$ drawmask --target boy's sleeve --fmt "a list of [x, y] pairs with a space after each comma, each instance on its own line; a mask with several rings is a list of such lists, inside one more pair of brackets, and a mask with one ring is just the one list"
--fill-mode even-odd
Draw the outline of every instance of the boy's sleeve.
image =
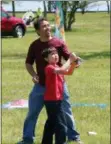
[[55, 74], [54, 73], [55, 67], [51, 66], [47, 66], [45, 70], [45, 73], [49, 75]]

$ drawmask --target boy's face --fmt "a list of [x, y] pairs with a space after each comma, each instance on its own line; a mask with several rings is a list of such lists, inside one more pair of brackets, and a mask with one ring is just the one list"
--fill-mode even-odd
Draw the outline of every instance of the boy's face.
[[58, 63], [59, 59], [59, 57], [57, 51], [55, 51], [51, 53], [48, 55], [48, 63], [53, 64], [54, 64]]
[[43, 20], [40, 24], [40, 30], [39, 28], [38, 32], [41, 37], [46, 37], [46, 38], [51, 36], [51, 28], [49, 22], [44, 20], [44, 22]]

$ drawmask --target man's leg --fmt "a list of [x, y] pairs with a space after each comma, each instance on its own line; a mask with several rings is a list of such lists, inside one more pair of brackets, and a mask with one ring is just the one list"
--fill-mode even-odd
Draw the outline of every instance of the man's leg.
[[69, 95], [66, 83], [64, 83], [64, 96], [63, 103], [62, 104], [65, 116], [67, 124], [67, 135], [69, 140], [73, 140], [80, 139], [80, 135], [79, 134], [76, 130], [74, 118], [72, 112], [71, 106], [69, 100]]
[[27, 142], [33, 142], [33, 138], [35, 135], [35, 128], [36, 124], [39, 114], [43, 107], [44, 103], [43, 99], [43, 95], [45, 90], [45, 88], [38, 84], [35, 84], [32, 90], [32, 91], [29, 96], [29, 108], [27, 116], [24, 123], [23, 134], [23, 140]]

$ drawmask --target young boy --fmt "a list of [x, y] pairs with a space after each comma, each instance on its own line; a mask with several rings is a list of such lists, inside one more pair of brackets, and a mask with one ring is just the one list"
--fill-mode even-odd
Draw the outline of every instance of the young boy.
[[[77, 67], [76, 62], [71, 62], [70, 60], [67, 64], [66, 62], [62, 67], [57, 66], [58, 60], [59, 62], [59, 57], [56, 49], [52, 47], [53, 48], [50, 48], [43, 50], [42, 55], [44, 58], [48, 63], [49, 64], [45, 67], [46, 85], [46, 89], [44, 97], [44, 102], [46, 109], [46, 113], [47, 111], [48, 118], [46, 122], [44, 127], [44, 131], [42, 140], [42, 144], [52, 144], [53, 142], [53, 134], [55, 134], [55, 144], [66, 144], [66, 131], [67, 131], [66, 127], [66, 123], [63, 111], [61, 106], [63, 97], [63, 90], [64, 76], [62, 75], [71, 75], [73, 72], [75, 67]], [[76, 55], [75, 54], [75, 59], [77, 59]], [[71, 65], [69, 64], [72, 63]]]

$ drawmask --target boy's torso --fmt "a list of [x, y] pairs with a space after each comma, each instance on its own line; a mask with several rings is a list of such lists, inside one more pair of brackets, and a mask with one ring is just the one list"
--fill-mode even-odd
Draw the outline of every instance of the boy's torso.
[[46, 66], [45, 70], [46, 78], [46, 84], [45, 82], [46, 89], [44, 97], [44, 100], [48, 100], [52, 101], [50, 100], [54, 101], [52, 100], [56, 101], [64, 99], [63, 98], [63, 89], [64, 77], [63, 75], [54, 73], [54, 69], [58, 67], [57, 65], [55, 66], [48, 64], [50, 65]]

